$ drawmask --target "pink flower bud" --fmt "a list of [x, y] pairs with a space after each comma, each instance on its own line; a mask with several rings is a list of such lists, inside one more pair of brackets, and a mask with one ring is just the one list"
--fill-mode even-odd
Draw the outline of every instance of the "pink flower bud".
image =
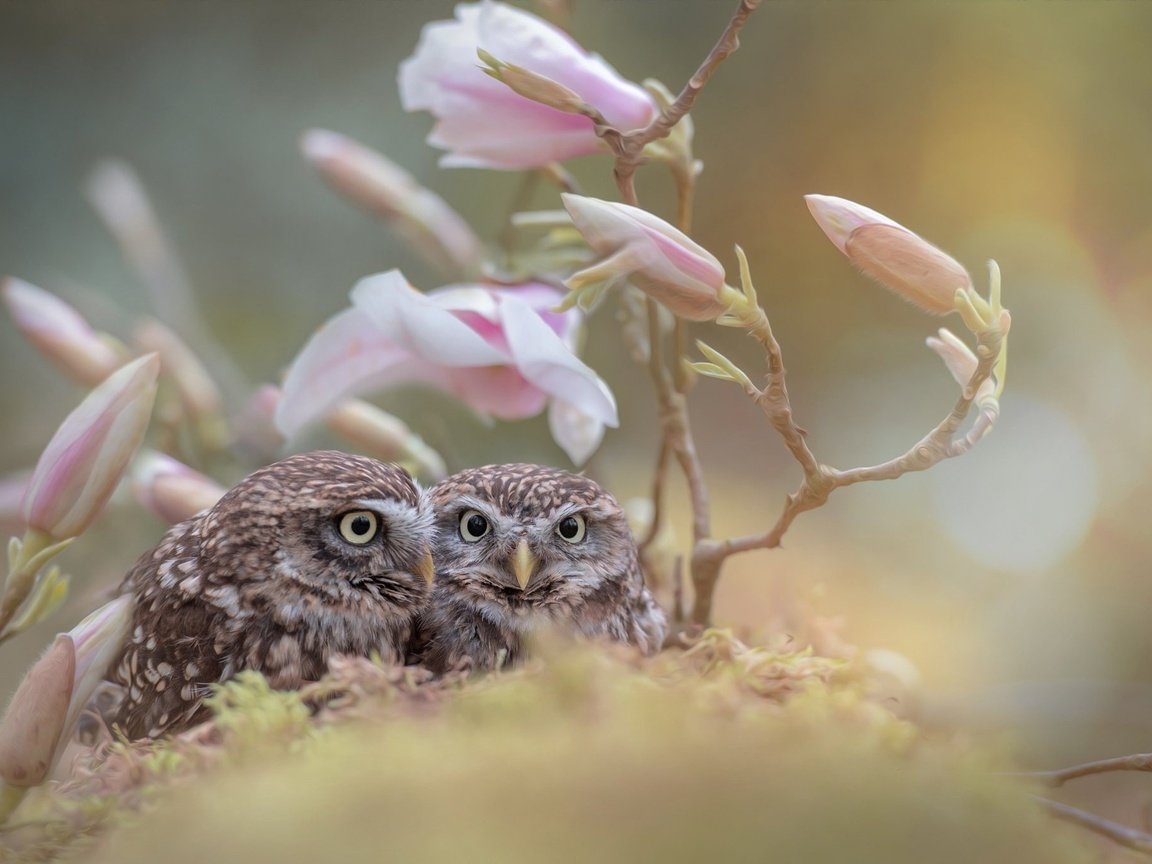
[[23, 510], [26, 525], [59, 540], [79, 536], [95, 518], [114, 489], [146, 431], [155, 395], [159, 359], [154, 353], [123, 366], [92, 391], [63, 422], [41, 455], [25, 494]]
[[123, 363], [126, 358], [115, 347], [111, 338], [98, 335], [74, 308], [54, 295], [19, 279], [8, 277], [0, 290], [16, 325], [30, 342], [62, 371], [74, 380], [87, 386], [95, 386]]
[[227, 490], [215, 481], [173, 458], [154, 451], [145, 451], [137, 460], [132, 473], [132, 486], [137, 500], [151, 513], [167, 524], [172, 525], [189, 518], [197, 513], [214, 505]]
[[[926, 342], [927, 346], [940, 356], [954, 379], [962, 388], [967, 386], [978, 366], [978, 361], [976, 356], [967, 345], [947, 329], [941, 328], [938, 332], [938, 337], [927, 337]], [[990, 376], [981, 385], [974, 398], [977, 403], [993, 393], [995, 386], [995, 380]]]
[[577, 228], [594, 251], [605, 257], [601, 262], [573, 275], [564, 283], [573, 290], [596, 283], [610, 284], [626, 279], [680, 317], [690, 320], [713, 320], [726, 311], [728, 304], [723, 298], [725, 291], [725, 272], [719, 261], [709, 252], [663, 220], [637, 207], [565, 193], [561, 197]]
[[159, 356], [162, 371], [175, 385], [180, 397], [180, 401], [188, 415], [195, 420], [219, 417], [221, 410], [222, 398], [218, 387], [202, 363], [187, 344], [171, 329], [155, 319], [147, 318], [139, 324], [135, 333], [135, 343], [142, 352], [154, 352]]
[[52, 766], [52, 757], [62, 736], [74, 685], [76, 661], [74, 645], [68, 636], [61, 635], [27, 673], [17, 690], [0, 725], [0, 779], [13, 786], [30, 787], [42, 783]]
[[439, 480], [446, 476], [446, 468], [442, 458], [396, 417], [363, 400], [350, 398], [340, 403], [324, 420], [330, 429], [350, 442], [361, 452], [383, 461], [409, 463], [421, 477]]
[[38, 785], [46, 778], [65, 747], [80, 713], [105, 675], [109, 665], [126, 636], [131, 616], [131, 597], [124, 595], [110, 602], [85, 619], [68, 634], [62, 634], [26, 674], [0, 723], [0, 779], [12, 786], [27, 788]]
[[408, 173], [379, 153], [343, 135], [322, 129], [312, 129], [301, 138], [301, 148], [306, 158], [332, 187], [376, 216], [392, 222], [403, 236], [418, 249], [429, 263], [456, 274], [478, 271], [480, 263], [480, 241], [466, 221], [440, 197], [417, 183]]
[[955, 259], [889, 218], [871, 209], [842, 198], [813, 194], [805, 196], [810, 212], [830, 240], [865, 274], [926, 312], [941, 315], [955, 311], [955, 295], [958, 290], [973, 291], [970, 275]]
[[405, 111], [429, 110], [438, 120], [427, 143], [451, 152], [440, 161], [442, 165], [513, 169], [532, 168], [604, 149], [591, 119], [527, 99], [501, 82], [487, 76], [476, 61], [479, 48], [496, 58], [555, 83], [599, 111], [610, 124], [625, 132], [647, 126], [659, 113], [654, 101], [642, 88], [620, 77], [603, 59], [589, 54], [562, 31], [530, 13], [493, 0], [461, 4], [456, 7], [456, 20], [432, 22], [424, 27], [415, 53], [401, 64], [399, 76], [400, 95]]

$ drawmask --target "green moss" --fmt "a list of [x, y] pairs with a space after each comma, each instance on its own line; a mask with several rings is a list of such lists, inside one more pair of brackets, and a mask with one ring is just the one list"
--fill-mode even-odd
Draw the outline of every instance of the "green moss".
[[[711, 646], [642, 663], [626, 655], [543, 646], [544, 658], [526, 669], [466, 682], [427, 682], [416, 673], [348, 660], [323, 684], [300, 694], [277, 693], [257, 675], [243, 675], [215, 695], [216, 725], [199, 735], [124, 753], [91, 776], [111, 770], [139, 771], [139, 784], [120, 790], [120, 806], [140, 812], [135, 818], [116, 817], [95, 850], [82, 845], [73, 859], [98, 864], [199, 864], [206, 861], [353, 862], [754, 862], [1076, 862], [1090, 860], [1078, 845], [1079, 836], [1040, 813], [1021, 783], [999, 775], [1004, 763], [969, 745], [930, 740], [865, 696], [867, 686], [848, 665], [805, 653], [778, 655], [745, 647], [725, 634], [710, 634]], [[308, 704], [322, 698], [328, 704], [310, 719]]]

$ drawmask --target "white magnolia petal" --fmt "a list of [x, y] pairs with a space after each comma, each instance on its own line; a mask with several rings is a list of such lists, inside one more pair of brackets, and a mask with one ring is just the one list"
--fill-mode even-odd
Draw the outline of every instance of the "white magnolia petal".
[[289, 438], [310, 422], [322, 416], [345, 398], [400, 381], [424, 381], [445, 386], [443, 371], [420, 361], [388, 338], [363, 311], [354, 307], [337, 314], [316, 332], [293, 361], [287, 373], [275, 414], [275, 426], [284, 435]]
[[565, 452], [576, 466], [581, 466], [587, 461], [599, 446], [604, 436], [605, 424], [600, 420], [582, 411], [574, 405], [562, 399], [554, 398], [549, 407], [548, 417], [549, 425], [553, 439]]
[[353, 289], [351, 295], [354, 307], [365, 313], [391, 344], [402, 348], [431, 365], [445, 367], [462, 367], [496, 365], [509, 362], [507, 355], [489, 344], [469, 326], [431, 299], [412, 288], [397, 269], [362, 279]]
[[447, 285], [428, 292], [425, 296], [442, 309], [459, 312], [473, 312], [492, 322], [499, 321], [498, 301], [492, 291], [485, 287], [474, 284]]
[[572, 354], [564, 342], [539, 316], [531, 307], [515, 298], [506, 296], [501, 301], [501, 316], [505, 334], [515, 363], [521, 374], [533, 384], [554, 397], [567, 401], [583, 412], [610, 426], [618, 426], [616, 402], [610, 390], [597, 373]]

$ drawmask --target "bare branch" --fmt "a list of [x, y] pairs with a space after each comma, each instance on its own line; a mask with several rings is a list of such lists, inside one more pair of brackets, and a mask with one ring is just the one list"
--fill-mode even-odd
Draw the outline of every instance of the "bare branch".
[[1120, 824], [1066, 804], [1037, 796], [1036, 800], [1041, 804], [1055, 817], [1087, 829], [1131, 850], [1147, 855], [1152, 855], [1152, 835]]
[[718, 66], [739, 47], [738, 34], [753, 11], [758, 8], [762, 0], [742, 0], [720, 38], [698, 70], [688, 81], [672, 105], [655, 119], [639, 134], [640, 148], [650, 142], [667, 136], [675, 125], [691, 110], [696, 99]]
[[1018, 775], [1036, 779], [1053, 787], [1058, 787], [1071, 780], [1102, 773], [1121, 771], [1152, 772], [1152, 753], [1139, 753], [1093, 761], [1065, 768], [1045, 771], [1025, 772]]

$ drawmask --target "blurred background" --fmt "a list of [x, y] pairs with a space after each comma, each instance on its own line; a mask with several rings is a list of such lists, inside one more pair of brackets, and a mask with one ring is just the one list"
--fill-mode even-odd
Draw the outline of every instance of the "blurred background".
[[[736, 273], [733, 243], [743, 245], [785, 355], [794, 409], [819, 460], [844, 468], [885, 460], [905, 450], [950, 410], [957, 388], [923, 340], [945, 322], [932, 320], [857, 275], [807, 215], [803, 193], [845, 196], [881, 211], [953, 253], [985, 287], [987, 258], [998, 260], [1013, 321], [1008, 387], [996, 431], [966, 457], [893, 482], [841, 489], [824, 509], [800, 517], [781, 549], [732, 559], [719, 590], [717, 620], [764, 638], [813, 614], [842, 619], [843, 635], [862, 648], [896, 649], [920, 669], [921, 720], [1010, 733], [1025, 759], [1047, 764], [1152, 749], [1150, 470], [1152, 327], [1152, 72], [1147, 53], [1152, 6], [1140, 3], [862, 2], [766, 2], [696, 105], [696, 153], [703, 161], [693, 235]], [[0, 7], [0, 269], [64, 296], [101, 328], [124, 335], [150, 301], [82, 192], [93, 166], [112, 156], [137, 169], [189, 275], [209, 328], [251, 384], [273, 381], [317, 325], [346, 305], [348, 289], [364, 275], [398, 266], [419, 287], [436, 287], [437, 275], [388, 230], [331, 192], [298, 154], [300, 132], [317, 125], [346, 133], [385, 153], [451, 202], [490, 241], [502, 226], [520, 181], [509, 173], [437, 168], [438, 153], [422, 143], [433, 121], [401, 111], [394, 76], [426, 21], [451, 16], [453, 3], [436, 0], [236, 0], [226, 3], [13, 1]], [[718, 536], [752, 533], [772, 523], [800, 473], [755, 408], [733, 387], [703, 379], [691, 395], [697, 438], [711, 485]], [[708, 51], [735, 5], [725, 0], [574, 0], [572, 32], [634, 81], [653, 76], [677, 91]], [[591, 469], [624, 501], [647, 492], [656, 439], [653, 399], [608, 310], [591, 319], [586, 358], [613, 386], [622, 409], [622, 429], [611, 432]], [[83, 395], [30, 349], [6, 317], [0, 320], [0, 474], [31, 466], [54, 427]], [[0, 693], [7, 693], [54, 631], [69, 628], [163, 531], [156, 521], [109, 517], [66, 555], [75, 596], [53, 620], [2, 648]], [[445, 398], [402, 392], [378, 399], [443, 451], [454, 468], [497, 460], [565, 463], [542, 419], [486, 428]], [[701, 326], [696, 331], [755, 376], [764, 368], [754, 345], [734, 332]], [[570, 165], [589, 194], [615, 198], [609, 158], [595, 155]], [[670, 218], [673, 192], [666, 174], [652, 167], [640, 177], [641, 203]], [[533, 206], [558, 207], [554, 193], [541, 189]], [[678, 504], [676, 525], [687, 536], [686, 509]]]

